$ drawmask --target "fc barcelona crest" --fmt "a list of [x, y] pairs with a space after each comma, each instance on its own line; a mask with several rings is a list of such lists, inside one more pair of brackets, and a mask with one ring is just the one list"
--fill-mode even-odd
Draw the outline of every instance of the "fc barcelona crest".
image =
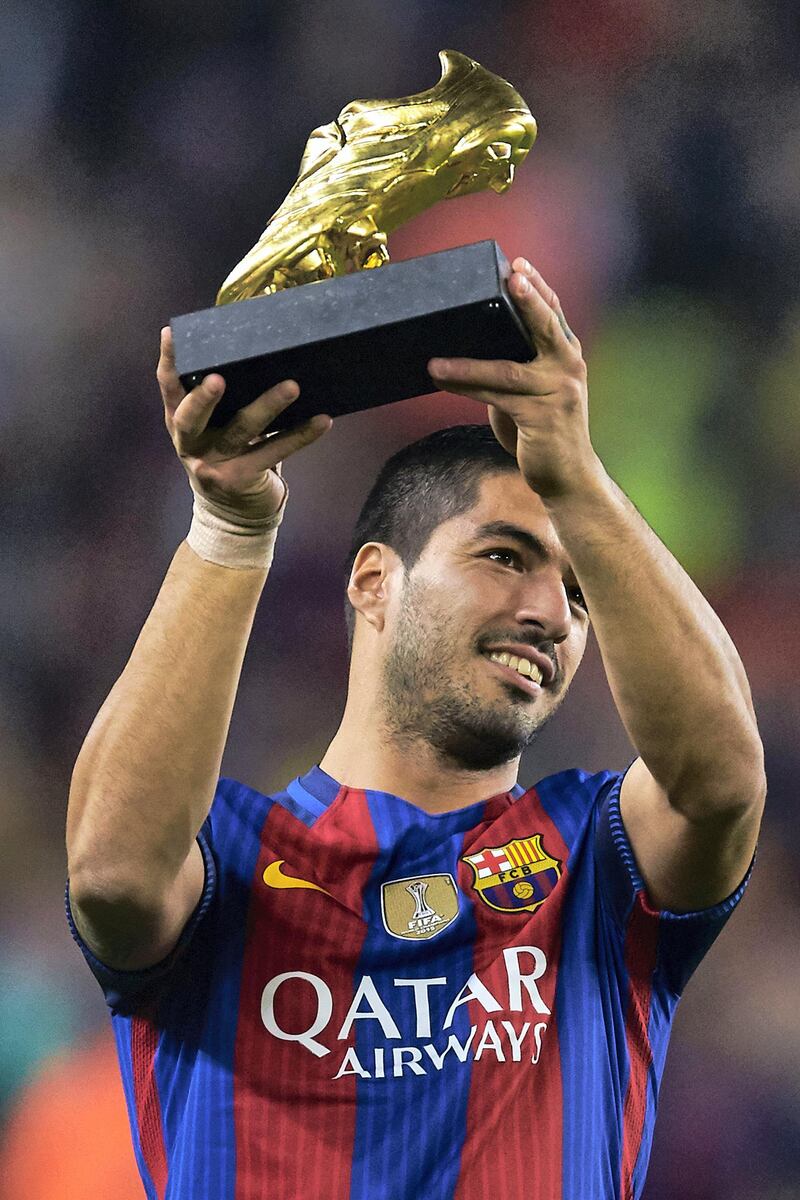
[[474, 874], [473, 885], [476, 892], [489, 907], [501, 912], [536, 911], [551, 893], [561, 876], [561, 861], [550, 856], [542, 847], [542, 834], [535, 834], [527, 838], [517, 839], [499, 847], [490, 847], [463, 857], [463, 861], [470, 865]]

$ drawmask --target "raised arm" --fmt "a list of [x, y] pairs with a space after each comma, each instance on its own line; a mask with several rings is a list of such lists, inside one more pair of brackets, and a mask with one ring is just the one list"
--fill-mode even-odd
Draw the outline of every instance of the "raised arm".
[[531, 363], [430, 360], [429, 371], [444, 386], [488, 404], [490, 421], [498, 439], [517, 459], [522, 475], [543, 501], [584, 593], [616, 706], [639, 757], [627, 773], [620, 794], [623, 821], [652, 903], [678, 912], [707, 907], [723, 900], [741, 881], [754, 853], [765, 797], [763, 754], [745, 671], [733, 643], [709, 603], [606, 472], [590, 441], [586, 368], [579, 343], [566, 324], [557, 296], [530, 264], [517, 258], [510, 290], [539, 352]]
[[299, 389], [292, 380], [276, 386], [245, 408], [223, 429], [207, 430], [208, 420], [225, 387], [220, 375], [212, 375], [186, 396], [175, 373], [170, 330], [163, 330], [158, 375], [167, 427], [195, 494], [195, 513], [189, 538], [178, 549], [127, 664], [94, 721], [74, 766], [67, 816], [67, 848], [71, 907], [80, 931], [99, 958], [109, 966], [136, 968], [160, 961], [175, 944], [203, 889], [204, 869], [196, 837], [212, 803], [246, 647], [272, 555], [276, 527], [283, 515], [286, 487], [280, 475], [280, 462], [330, 429], [331, 419], [324, 415], [268, 440], [255, 440], [274, 417], [297, 397]]

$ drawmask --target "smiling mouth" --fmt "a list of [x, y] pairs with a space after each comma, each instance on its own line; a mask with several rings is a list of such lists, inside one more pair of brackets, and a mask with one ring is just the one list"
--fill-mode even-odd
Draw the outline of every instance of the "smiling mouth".
[[515, 669], [492, 660], [485, 655], [483, 655], [490, 667], [500, 672], [505, 679], [515, 685], [530, 697], [534, 698], [540, 694], [543, 689], [541, 685], [537, 683], [532, 679], [523, 676]]

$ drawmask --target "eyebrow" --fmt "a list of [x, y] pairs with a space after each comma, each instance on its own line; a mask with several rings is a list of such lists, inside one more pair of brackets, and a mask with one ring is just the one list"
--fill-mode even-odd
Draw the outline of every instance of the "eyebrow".
[[[530, 552], [544, 561], [554, 561], [555, 557], [551, 550], [542, 539], [523, 528], [507, 522], [498, 520], [486, 523], [478, 527], [474, 535], [474, 539], [480, 541], [501, 538], [513, 540], [521, 544]], [[564, 566], [567, 573], [574, 573], [570, 563], [564, 562]]]

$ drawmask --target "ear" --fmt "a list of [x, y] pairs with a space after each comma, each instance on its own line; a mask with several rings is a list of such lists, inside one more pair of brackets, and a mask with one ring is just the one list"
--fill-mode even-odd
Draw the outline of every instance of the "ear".
[[375, 542], [364, 543], [359, 550], [354, 561], [347, 592], [350, 602], [357, 613], [361, 613], [370, 624], [379, 632], [383, 630], [391, 592], [391, 577], [403, 569], [402, 562], [396, 552], [384, 544]]

